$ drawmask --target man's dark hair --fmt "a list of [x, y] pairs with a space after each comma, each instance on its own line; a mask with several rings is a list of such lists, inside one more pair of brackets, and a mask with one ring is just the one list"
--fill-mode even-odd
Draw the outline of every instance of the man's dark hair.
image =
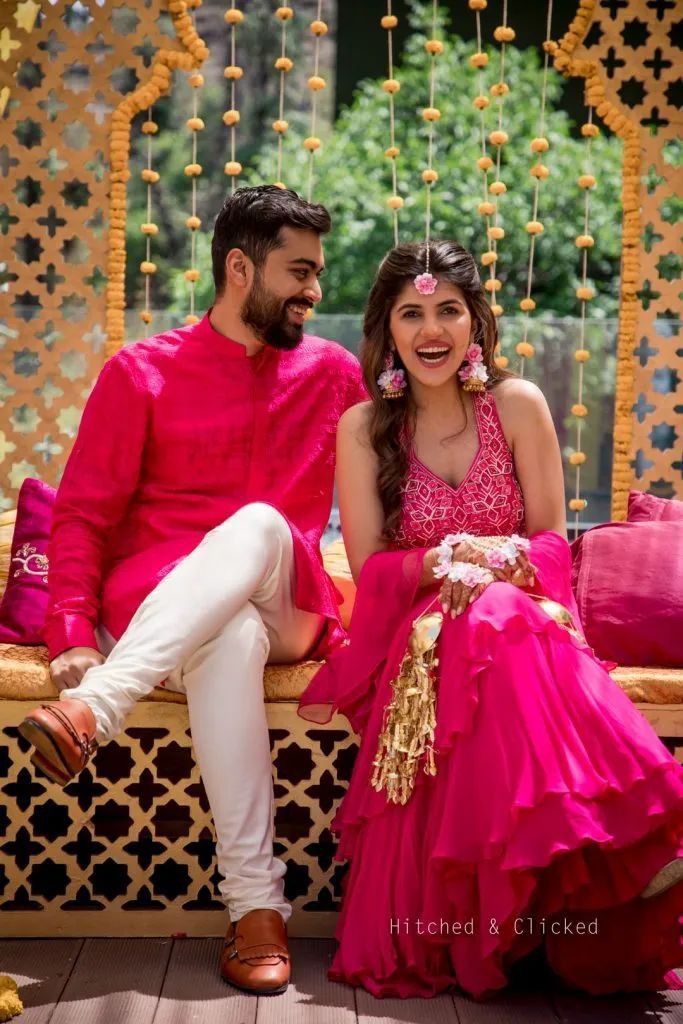
[[329, 232], [331, 225], [330, 215], [324, 206], [307, 202], [291, 189], [285, 189], [272, 185], [261, 185], [254, 187], [242, 187], [226, 198], [215, 222], [212, 243], [212, 263], [216, 297], [220, 296], [224, 290], [226, 281], [225, 263], [228, 252], [234, 248], [240, 248], [258, 268], [263, 265], [269, 252], [283, 245], [280, 235], [281, 228], [287, 227], [314, 231], [320, 235]]

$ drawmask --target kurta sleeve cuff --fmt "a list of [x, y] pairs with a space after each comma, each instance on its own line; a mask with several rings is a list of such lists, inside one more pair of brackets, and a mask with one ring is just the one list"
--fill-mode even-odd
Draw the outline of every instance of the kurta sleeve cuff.
[[43, 638], [48, 648], [50, 661], [66, 650], [75, 647], [86, 647], [99, 650], [99, 647], [92, 624], [89, 620], [81, 616], [67, 613], [46, 624], [43, 630]]

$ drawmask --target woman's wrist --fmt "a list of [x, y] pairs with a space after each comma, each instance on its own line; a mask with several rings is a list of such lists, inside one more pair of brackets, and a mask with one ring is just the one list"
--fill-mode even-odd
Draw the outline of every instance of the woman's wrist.
[[434, 571], [438, 563], [438, 548], [431, 548], [425, 552], [422, 565], [422, 571], [419, 584], [420, 588], [424, 588], [434, 585], [438, 582], [434, 575]]

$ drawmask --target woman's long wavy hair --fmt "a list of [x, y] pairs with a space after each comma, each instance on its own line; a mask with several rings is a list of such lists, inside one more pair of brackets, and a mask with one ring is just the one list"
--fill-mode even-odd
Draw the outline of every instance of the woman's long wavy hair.
[[[400, 521], [402, 488], [408, 471], [409, 454], [405, 441], [406, 436], [412, 436], [415, 428], [416, 408], [409, 385], [403, 398], [388, 400], [383, 397], [377, 382], [391, 347], [390, 314], [398, 296], [406, 283], [425, 271], [427, 243], [409, 243], [394, 247], [382, 261], [368, 299], [364, 320], [360, 358], [366, 387], [373, 403], [369, 423], [369, 437], [379, 463], [377, 486], [384, 513], [383, 538], [390, 543], [394, 538]], [[488, 372], [487, 390], [499, 381], [513, 374], [496, 366], [493, 355], [498, 339], [497, 325], [481, 283], [475, 260], [470, 253], [455, 241], [444, 240], [429, 242], [429, 270], [443, 280], [459, 287], [463, 294], [473, 321], [473, 340], [482, 346], [484, 363]], [[396, 368], [404, 368], [399, 356], [395, 351], [394, 361]]]

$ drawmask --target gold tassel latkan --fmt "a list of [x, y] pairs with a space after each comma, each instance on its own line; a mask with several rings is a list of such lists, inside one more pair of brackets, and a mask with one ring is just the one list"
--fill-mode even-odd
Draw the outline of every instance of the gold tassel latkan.
[[393, 696], [384, 713], [383, 725], [373, 766], [372, 787], [378, 791], [386, 789], [388, 802], [405, 804], [411, 796], [420, 762], [424, 759], [424, 772], [432, 776], [436, 775], [433, 744], [436, 719], [435, 711], [436, 695], [434, 680], [434, 668], [439, 664], [434, 651], [443, 625], [443, 615], [440, 611], [420, 615], [415, 621], [408, 640], [408, 648], [402, 660], [398, 675], [392, 682]]

